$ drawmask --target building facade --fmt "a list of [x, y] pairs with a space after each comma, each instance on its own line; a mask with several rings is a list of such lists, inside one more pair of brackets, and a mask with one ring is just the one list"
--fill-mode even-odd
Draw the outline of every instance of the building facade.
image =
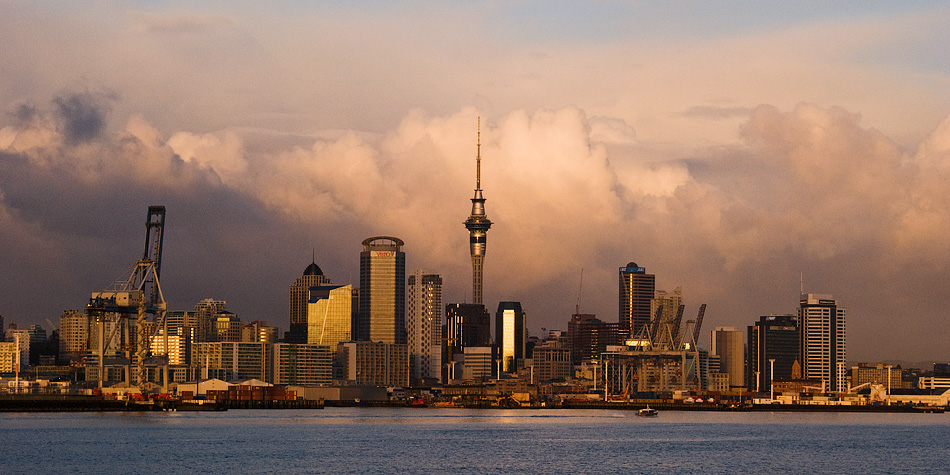
[[353, 292], [351, 285], [323, 285], [310, 287], [306, 325], [307, 323], [306, 343], [310, 344], [327, 346], [333, 349], [341, 342], [353, 340], [352, 335], [353, 300], [352, 296]]
[[523, 366], [523, 361], [526, 355], [526, 348], [527, 332], [525, 324], [525, 315], [520, 302], [511, 301], [499, 302], [495, 317], [495, 342], [498, 349], [498, 355], [500, 359], [500, 370], [505, 373], [512, 374], [517, 373], [518, 369]]
[[555, 380], [565, 381], [571, 379], [572, 375], [572, 369], [571, 352], [570, 348], [565, 348], [558, 345], [556, 341], [547, 341], [535, 347], [532, 352], [532, 360], [531, 383], [536, 384], [543, 382]]
[[643, 327], [650, 323], [652, 317], [651, 310], [651, 302], [655, 295], [655, 275], [647, 274], [645, 268], [639, 266], [634, 262], [630, 262], [624, 267], [619, 267], [619, 322], [621, 331], [625, 332], [627, 336], [633, 337], [637, 336]]
[[216, 322], [219, 315], [226, 311], [226, 301], [208, 298], [202, 300], [196, 304], [194, 311], [194, 317], [197, 324], [197, 334], [196, 341], [204, 342], [215, 341], [217, 337], [216, 330]]
[[829, 389], [835, 391], [845, 391], [847, 387], [847, 376], [846, 359], [847, 355], [846, 336], [846, 314], [845, 309], [838, 307], [836, 300], [831, 295], [819, 294], [806, 294], [801, 296], [799, 312], [800, 346], [803, 378], [824, 381]]
[[332, 360], [334, 351], [331, 347], [322, 345], [278, 343], [273, 345], [273, 384], [314, 385], [330, 385], [332, 381]]
[[199, 342], [192, 345], [192, 364], [200, 369], [199, 374], [204, 379], [214, 377], [225, 380], [235, 380], [258, 379], [262, 381], [271, 381], [273, 365], [271, 344], [263, 343], [229, 342]]
[[[773, 380], [783, 380], [800, 379], [801, 375], [793, 375], [793, 368], [796, 362], [800, 363], [800, 330], [795, 315], [773, 315], [761, 316], [758, 322], [748, 328], [747, 369], [746, 377], [747, 381], [747, 388], [751, 391], [768, 390]], [[774, 359], [774, 376], [771, 372], [773, 365], [770, 359]]]
[[491, 315], [482, 304], [461, 304], [455, 303], [446, 305], [445, 315], [446, 323], [444, 332], [445, 344], [445, 351], [443, 361], [443, 381], [461, 378], [462, 373], [456, 370], [455, 365], [461, 364], [464, 358], [465, 348], [474, 347], [491, 347], [492, 343], [491, 332]]
[[430, 379], [441, 380], [442, 352], [442, 277], [433, 271], [417, 270], [408, 277], [408, 304], [407, 339], [409, 356], [410, 378], [413, 381]]
[[568, 325], [567, 338], [574, 365], [580, 365], [583, 361], [598, 358], [602, 352], [606, 351], [607, 346], [620, 345], [619, 323], [608, 323], [599, 319], [593, 314], [573, 314]]
[[711, 333], [711, 348], [710, 353], [719, 357], [719, 372], [729, 376], [729, 387], [734, 390], [742, 387], [746, 384], [745, 371], [745, 345], [743, 332], [733, 327], [716, 327]]
[[348, 383], [360, 385], [391, 386], [404, 387], [408, 385], [408, 347], [404, 344], [395, 344], [382, 342], [352, 341], [338, 344], [338, 359], [342, 362], [343, 376]]
[[85, 313], [74, 310], [65, 310], [60, 318], [59, 335], [59, 358], [62, 363], [68, 363], [82, 359], [85, 355], [88, 348], [89, 324], [89, 318]]
[[363, 250], [360, 254], [360, 288], [358, 328], [358, 340], [395, 344], [406, 344], [405, 312], [406, 308], [405, 292], [406, 288], [405, 255], [402, 249], [404, 242], [398, 238], [386, 236], [375, 236], [362, 241]]
[[332, 285], [330, 279], [324, 276], [323, 272], [314, 260], [304, 271], [301, 277], [297, 278], [290, 286], [289, 291], [289, 329], [285, 334], [285, 342], [302, 344], [307, 343], [308, 333], [308, 311], [311, 287]]

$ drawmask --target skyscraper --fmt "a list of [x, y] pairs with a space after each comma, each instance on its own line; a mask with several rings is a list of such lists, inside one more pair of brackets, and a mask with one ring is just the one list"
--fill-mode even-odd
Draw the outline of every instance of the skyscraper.
[[323, 285], [311, 287], [308, 303], [307, 330], [307, 338], [306, 343], [326, 346], [335, 349], [338, 343], [352, 340], [351, 330], [352, 326], [352, 285]]
[[[758, 390], [768, 390], [773, 380], [787, 380], [793, 378], [792, 367], [796, 361], [800, 361], [799, 330], [798, 323], [794, 315], [771, 315], [760, 317], [759, 321], [748, 327], [747, 388], [752, 391]], [[770, 374], [773, 369], [769, 359], [774, 359], [774, 375]]]
[[439, 380], [441, 376], [442, 336], [442, 305], [441, 301], [442, 279], [440, 275], [432, 271], [418, 270], [408, 276], [408, 312], [407, 335], [410, 371], [410, 380], [431, 379]]
[[845, 309], [839, 308], [833, 296], [820, 294], [802, 294], [800, 301], [799, 315], [800, 329], [800, 342], [803, 378], [821, 380], [825, 382], [830, 391], [844, 391], [846, 387], [846, 340]]
[[487, 232], [493, 223], [486, 216], [484, 204], [486, 200], [483, 196], [480, 186], [480, 120], [479, 123], [476, 162], [476, 186], [472, 203], [472, 213], [464, 223], [470, 234], [470, 249], [473, 271], [473, 303], [482, 305], [482, 286], [483, 262], [486, 252]]
[[525, 323], [525, 315], [520, 302], [508, 301], [499, 303], [496, 314], [495, 341], [498, 347], [501, 364], [501, 371], [511, 374], [517, 372], [519, 364], [525, 357], [526, 343], [527, 337]]
[[654, 297], [655, 291], [655, 275], [647, 274], [644, 267], [640, 267], [634, 262], [630, 262], [624, 267], [619, 267], [619, 321], [621, 330], [631, 337], [636, 336], [642, 327], [650, 323], [651, 316], [651, 301]]
[[446, 305], [445, 313], [446, 319], [446, 327], [444, 333], [446, 341], [443, 368], [443, 381], [446, 382], [463, 374], [453, 366], [462, 362], [466, 348], [486, 348], [491, 349], [491, 319], [490, 314], [482, 304], [460, 304], [456, 303]]
[[360, 287], [358, 333], [358, 340], [400, 344], [406, 344], [405, 311], [406, 307], [405, 292], [406, 279], [405, 270], [405, 254], [401, 249], [404, 243], [401, 239], [387, 236], [377, 236], [368, 238], [362, 242], [363, 250], [360, 255]]
[[711, 354], [716, 355], [720, 357], [720, 373], [724, 373], [728, 375], [730, 388], [737, 388], [742, 387], [745, 383], [745, 348], [743, 334], [742, 332], [733, 327], [716, 327], [711, 333]]
[[310, 287], [331, 285], [331, 281], [323, 273], [319, 266], [315, 264], [315, 259], [305, 270], [302, 275], [290, 285], [289, 294], [289, 329], [285, 336], [285, 342], [290, 343], [307, 343], [307, 318], [310, 293], [309, 292]]
[[619, 324], [603, 322], [592, 314], [573, 314], [568, 325], [568, 339], [571, 351], [573, 365], [580, 365], [584, 360], [597, 359], [607, 346], [618, 345], [620, 341], [618, 336]]

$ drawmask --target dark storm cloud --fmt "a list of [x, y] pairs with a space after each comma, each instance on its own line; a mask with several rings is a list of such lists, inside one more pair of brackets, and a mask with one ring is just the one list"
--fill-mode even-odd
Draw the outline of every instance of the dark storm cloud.
[[57, 97], [53, 100], [58, 116], [62, 121], [63, 132], [67, 142], [72, 144], [90, 141], [98, 137], [105, 129], [107, 116], [111, 110], [110, 101], [115, 100], [114, 96], [93, 93], [89, 91], [69, 93]]

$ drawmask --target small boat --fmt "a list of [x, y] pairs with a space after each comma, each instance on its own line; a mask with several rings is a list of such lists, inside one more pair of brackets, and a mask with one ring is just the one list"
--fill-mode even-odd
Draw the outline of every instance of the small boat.
[[643, 417], [654, 417], [658, 416], [659, 412], [655, 409], [653, 409], [648, 406], [644, 408], [637, 411], [637, 415]]

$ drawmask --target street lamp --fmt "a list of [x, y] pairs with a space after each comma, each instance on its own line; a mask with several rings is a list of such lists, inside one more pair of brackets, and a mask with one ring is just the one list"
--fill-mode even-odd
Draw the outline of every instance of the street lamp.
[[774, 365], [775, 359], [769, 359], [770, 363], [770, 371], [769, 375], [770, 383], [770, 403], [774, 398]]
[[888, 372], [887, 375], [888, 382], [887, 391], [887, 401], [886, 405], [890, 405], [891, 382], [891, 371], [892, 365], [887, 365]]

